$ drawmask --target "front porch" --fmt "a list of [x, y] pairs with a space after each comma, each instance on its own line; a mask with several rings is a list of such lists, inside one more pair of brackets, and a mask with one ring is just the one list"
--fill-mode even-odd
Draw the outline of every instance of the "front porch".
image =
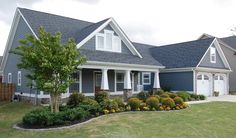
[[141, 91], [149, 91], [153, 89], [158, 89], [160, 88], [159, 79], [159, 69], [154, 70], [140, 69], [125, 69], [118, 68], [120, 69], [116, 69], [109, 67], [111, 68], [96, 68], [98, 69], [90, 68], [81, 68], [77, 73], [73, 74], [73, 76], [76, 80], [76, 82], [69, 87], [68, 94], [69, 94], [73, 92], [78, 92], [82, 93], [87, 96], [94, 96], [95, 93], [101, 91], [108, 91], [110, 95], [123, 95], [125, 90], [126, 93], [127, 91], [133, 94], [139, 93]]

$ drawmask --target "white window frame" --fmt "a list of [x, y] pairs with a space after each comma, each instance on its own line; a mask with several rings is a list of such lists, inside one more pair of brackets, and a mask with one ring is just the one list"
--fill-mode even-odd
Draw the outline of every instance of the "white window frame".
[[[96, 50], [107, 51], [112, 52], [116, 52], [121, 53], [122, 45], [121, 38], [120, 40], [119, 36], [115, 36], [114, 33], [114, 31], [108, 30], [104, 30], [104, 33], [97, 33], [96, 36], [96, 45], [95, 43], [96, 47]], [[112, 44], [111, 49], [108, 49], [107, 45], [105, 44], [107, 44], [106, 40], [107, 42], [106, 34], [110, 34], [112, 35], [112, 39], [111, 37]], [[102, 37], [104, 38], [103, 41], [104, 39], [104, 44], [103, 48], [99, 48], [98, 45], [98, 37]], [[118, 46], [120, 47], [116, 48], [115, 49], [115, 45], [114, 41], [115, 43], [114, 39], [118, 40]]]
[[[215, 47], [210, 47], [210, 61], [211, 63], [216, 63], [216, 48]], [[214, 57], [214, 58], [213, 57]], [[214, 60], [213, 59], [214, 59]]]
[[[122, 71], [115, 71], [115, 92], [120, 92], [122, 91], [117, 91], [117, 84], [123, 83], [124, 85], [124, 72]], [[118, 73], [123, 74], [123, 82], [121, 81], [117, 81], [117, 74], [120, 74]]]
[[8, 77], [7, 75], [8, 79], [7, 77], [8, 83], [12, 83], [12, 73], [8, 73]]
[[18, 86], [21, 86], [22, 80], [21, 76], [22, 78], [21, 74], [21, 71], [18, 71], [17, 78], [17, 82]]
[[[143, 72], [142, 75], [142, 84], [145, 85], [150, 85], [151, 83], [151, 72]], [[147, 83], [146, 84], [144, 80], [148, 78], [145, 78], [143, 77], [146, 75], [150, 76], [149, 77], [148, 80], [150, 81]]]

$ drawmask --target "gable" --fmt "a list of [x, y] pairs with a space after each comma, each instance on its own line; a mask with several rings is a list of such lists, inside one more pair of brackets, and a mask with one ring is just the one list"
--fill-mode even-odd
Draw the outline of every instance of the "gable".
[[[138, 56], [139, 58], [143, 58], [142, 56], [137, 50], [132, 43], [128, 38], [126, 35], [118, 25], [113, 18], [109, 18], [109, 19], [104, 20], [94, 24], [81, 30], [82, 33], [86, 33], [88, 30], [92, 33], [87, 33], [89, 35], [84, 35], [84, 37], [77, 45], [78, 50], [81, 47], [88, 41], [93, 37], [98, 35], [98, 33], [108, 25], [110, 25], [110, 26], [119, 37], [122, 41], [127, 47], [134, 56]], [[99, 40], [102, 41], [104, 40]], [[94, 31], [91, 31], [92, 30]]]
[[[223, 69], [227, 68], [224, 64], [222, 59], [221, 58], [217, 49], [216, 50], [216, 62], [214, 63], [213, 64], [210, 60], [210, 48], [209, 48], [206, 53], [199, 65], [199, 67], [205, 67], [216, 68]], [[216, 48], [214, 44], [210, 47]]]
[[[215, 68], [226, 69], [231, 70], [231, 69], [227, 60], [225, 56], [217, 39], [215, 38], [211, 45], [210, 45], [208, 49], [198, 64], [197, 67], [204, 67]], [[212, 64], [210, 55], [211, 51], [210, 52], [211, 47], [215, 48], [216, 59], [215, 63], [213, 62]]]
[[[84, 49], [89, 50], [96, 51], [96, 36], [93, 37], [84, 44], [84, 45], [79, 48], [80, 49]], [[124, 54], [130, 54], [132, 55], [131, 51], [127, 48], [127, 44], [126, 46], [125, 44], [121, 39], [121, 53]], [[106, 30], [112, 31], [114, 32], [114, 36], [120, 37], [118, 35], [110, 25], [108, 25], [98, 33], [102, 33], [102, 35], [105, 31]]]

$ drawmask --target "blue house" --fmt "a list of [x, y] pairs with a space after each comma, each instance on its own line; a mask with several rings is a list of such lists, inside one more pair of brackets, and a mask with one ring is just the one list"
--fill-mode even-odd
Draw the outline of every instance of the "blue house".
[[205, 39], [170, 45], [160, 47], [132, 42], [122, 30], [114, 19], [110, 18], [94, 23], [46, 13], [17, 7], [1, 64], [1, 70], [3, 73], [3, 82], [12, 83], [16, 84], [16, 94], [29, 98], [37, 96], [38, 99], [49, 98], [48, 92], [43, 92], [35, 93], [35, 90], [27, 86], [27, 80], [25, 76], [28, 72], [26, 70], [18, 69], [16, 65], [19, 61], [19, 56], [9, 53], [9, 49], [19, 46], [19, 40], [24, 38], [26, 34], [31, 34], [38, 38], [38, 27], [43, 26], [47, 32], [54, 33], [58, 31], [62, 33], [62, 43], [72, 37], [76, 40], [78, 51], [87, 58], [87, 62], [83, 65], [78, 67], [79, 69], [73, 76], [77, 81], [67, 89], [67, 93], [62, 94], [62, 98], [68, 97], [71, 92], [77, 91], [83, 93], [88, 96], [92, 96], [97, 92], [101, 90], [109, 91], [111, 95], [123, 95], [124, 92], [134, 94], [143, 91], [148, 91], [154, 89], [158, 89], [161, 87], [167, 87], [174, 91], [178, 91], [183, 90], [200, 94], [211, 96], [213, 91], [220, 91], [220, 94], [227, 94], [228, 90], [228, 76], [231, 70], [227, 61], [218, 43], [217, 39], [213, 38]]

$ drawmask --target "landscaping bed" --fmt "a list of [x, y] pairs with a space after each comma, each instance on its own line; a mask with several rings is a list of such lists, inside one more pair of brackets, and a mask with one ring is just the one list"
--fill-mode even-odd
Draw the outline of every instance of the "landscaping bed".
[[[89, 98], [80, 93], [73, 93], [69, 98], [67, 105], [60, 106], [60, 111], [57, 113], [53, 113], [50, 111], [50, 107], [44, 107], [31, 111], [24, 116], [21, 123], [17, 126], [27, 129], [55, 128], [57, 127], [68, 126], [81, 123], [96, 117], [106, 114], [112, 114], [121, 112], [136, 111], [159, 111], [180, 110], [188, 107], [188, 104], [184, 102], [187, 101], [192, 97], [189, 93], [185, 92], [178, 92], [176, 93], [160, 91], [152, 92], [141, 92], [134, 97], [130, 97], [127, 102], [128, 103], [123, 102], [121, 98], [117, 98], [111, 99], [107, 96], [109, 95], [105, 92], [101, 91], [96, 94], [94, 98]], [[198, 97], [198, 94], [193, 96]]]

